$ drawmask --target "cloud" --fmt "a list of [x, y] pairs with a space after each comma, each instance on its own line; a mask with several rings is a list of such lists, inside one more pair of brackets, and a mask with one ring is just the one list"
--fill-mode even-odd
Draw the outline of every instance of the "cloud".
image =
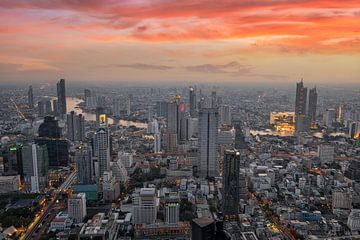
[[141, 70], [170, 70], [174, 68], [174, 67], [166, 65], [147, 64], [142, 63], [136, 63], [132, 64], [113, 64], [112, 67], [125, 68], [129, 68]]
[[206, 73], [235, 74], [246, 74], [250, 73], [251, 70], [249, 66], [243, 65], [235, 61], [224, 64], [205, 64], [192, 66], [188, 66], [184, 67], [187, 71], [194, 72]]

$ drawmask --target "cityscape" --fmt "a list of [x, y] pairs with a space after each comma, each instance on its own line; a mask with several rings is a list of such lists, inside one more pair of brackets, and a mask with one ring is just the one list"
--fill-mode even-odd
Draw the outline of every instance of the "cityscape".
[[122, 1], [44, 0], [2, 0], [0, 4], [0, 54], [0, 240], [246, 240], [301, 240], [360, 239], [360, 57], [359, 53], [360, 1], [292, 1], [166, 1], [126, 0]]

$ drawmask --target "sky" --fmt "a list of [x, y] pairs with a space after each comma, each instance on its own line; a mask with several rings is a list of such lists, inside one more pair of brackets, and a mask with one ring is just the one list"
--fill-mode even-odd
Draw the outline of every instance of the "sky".
[[281, 85], [292, 84], [302, 78], [308, 83], [320, 85], [360, 84], [360, 0], [354, 0], [220, 0], [47, 0], [0, 0], [0, 83], [13, 82], [54, 82], [63, 77], [69, 81], [95, 83], [100, 84], [108, 82], [119, 83], [123, 82], [155, 84], [172, 83], [193, 83], [240, 84], [245, 83], [256, 84]]

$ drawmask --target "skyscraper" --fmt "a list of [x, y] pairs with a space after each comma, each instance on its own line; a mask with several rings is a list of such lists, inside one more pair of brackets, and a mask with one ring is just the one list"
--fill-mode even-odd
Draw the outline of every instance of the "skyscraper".
[[300, 81], [302, 82], [297, 83], [296, 94], [295, 113], [296, 116], [302, 115], [306, 115], [307, 94], [307, 88], [305, 88], [303, 84], [303, 80]]
[[91, 148], [86, 146], [87, 145], [82, 145], [76, 150], [75, 154], [75, 158], [76, 166], [78, 173], [78, 184], [88, 185], [89, 184], [93, 184], [94, 170], [92, 155]]
[[85, 120], [83, 115], [81, 114], [77, 115], [74, 111], [72, 111], [68, 114], [67, 115], [67, 129], [68, 139], [71, 141], [84, 141], [85, 139]]
[[103, 116], [105, 118], [107, 117], [102, 115], [100, 117], [100, 126], [98, 130], [96, 132], [95, 138], [98, 156], [99, 168], [99, 176], [102, 177], [105, 171], [109, 171], [110, 169], [110, 141], [109, 130], [106, 123], [106, 119], [102, 120]]
[[224, 159], [223, 168], [224, 173], [223, 176], [223, 187], [224, 185], [223, 192], [223, 212], [224, 216], [236, 216], [239, 212], [240, 188], [240, 183], [239, 179], [240, 175], [239, 173], [240, 167], [240, 153], [235, 150], [226, 150]]
[[223, 105], [219, 107], [220, 122], [221, 124], [230, 125], [231, 125], [231, 114], [230, 107], [227, 105]]
[[30, 84], [28, 91], [28, 106], [31, 110], [32, 109], [34, 108], [34, 104], [33, 89], [31, 85]]
[[206, 178], [207, 177], [214, 177], [218, 176], [217, 150], [217, 145], [218, 123], [218, 110], [215, 108], [201, 108], [199, 112], [199, 149], [200, 177]]
[[47, 186], [47, 178], [49, 158], [48, 159], [47, 148], [44, 146], [40, 146], [36, 144], [30, 144], [23, 147], [22, 151], [23, 167], [24, 177], [27, 190], [33, 193], [39, 192]]
[[245, 140], [245, 136], [242, 129], [242, 125], [240, 121], [239, 120], [235, 120], [237, 121], [234, 121], [235, 135], [235, 147], [237, 150], [246, 149], [247, 149], [247, 144]]
[[314, 124], [316, 121], [317, 102], [317, 92], [315, 87], [309, 90], [309, 100], [308, 111], [308, 115], [312, 124]]
[[189, 110], [190, 116], [194, 118], [195, 117], [197, 116], [196, 107], [197, 106], [196, 99], [196, 92], [195, 88], [191, 87], [189, 89]]
[[57, 100], [58, 106], [58, 111], [57, 111], [59, 115], [65, 115], [67, 113], [66, 102], [65, 84], [65, 79], [60, 79], [60, 80], [57, 84], [57, 94], [58, 102]]
[[295, 110], [295, 124], [296, 132], [307, 132], [310, 126], [310, 118], [306, 111], [307, 103], [307, 88], [305, 88], [303, 84], [303, 80], [300, 81], [302, 82], [297, 83], [296, 93]]
[[79, 193], [77, 194], [73, 194], [68, 200], [68, 211], [69, 217], [73, 219], [75, 223], [81, 223], [85, 217], [87, 213], [86, 204], [86, 197], [85, 193]]

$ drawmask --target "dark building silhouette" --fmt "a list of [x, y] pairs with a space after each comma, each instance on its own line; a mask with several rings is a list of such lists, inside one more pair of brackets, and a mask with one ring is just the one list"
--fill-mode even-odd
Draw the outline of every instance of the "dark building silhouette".
[[67, 113], [66, 104], [66, 100], [65, 83], [65, 79], [61, 79], [57, 84], [57, 96], [58, 100], [57, 103], [58, 111], [57, 111], [59, 115], [63, 115]]
[[62, 129], [59, 127], [58, 122], [53, 116], [47, 116], [44, 118], [44, 122], [39, 126], [39, 130], [38, 131], [39, 137], [52, 138], [61, 138], [62, 136]]
[[239, 173], [240, 169], [240, 152], [233, 150], [227, 150], [225, 153], [223, 167], [224, 174], [223, 177], [223, 212], [224, 216], [236, 216], [239, 212], [240, 188], [240, 183], [239, 179], [240, 175]]
[[81, 114], [77, 115], [74, 111], [72, 111], [68, 114], [67, 115], [67, 135], [69, 140], [72, 141], [84, 141], [85, 139], [85, 120], [83, 115]]
[[36, 144], [41, 145], [46, 145], [48, 154], [49, 162], [49, 166], [52, 167], [63, 166], [67, 166], [69, 158], [68, 155], [68, 143], [66, 139], [61, 139], [62, 135], [62, 129], [58, 125], [58, 121], [51, 116], [46, 116], [44, 122], [40, 125], [38, 133], [39, 137], [35, 140]]
[[297, 116], [302, 115], [306, 115], [307, 96], [307, 88], [305, 88], [303, 84], [303, 80], [300, 81], [302, 82], [297, 83], [296, 94], [295, 111], [295, 115]]
[[214, 220], [210, 217], [202, 217], [204, 218], [199, 218], [193, 219], [191, 224], [192, 232], [192, 239], [201, 240], [215, 240], [216, 232], [215, 224]]
[[247, 149], [247, 144], [245, 140], [245, 136], [242, 129], [242, 125], [240, 121], [239, 120], [235, 120], [234, 122], [235, 134], [235, 148], [238, 150], [243, 149]]
[[34, 104], [33, 89], [31, 85], [30, 84], [28, 91], [28, 106], [31, 110], [32, 109], [34, 108]]
[[24, 176], [23, 172], [22, 151], [22, 145], [16, 145], [18, 146], [11, 147], [7, 147], [1, 151], [1, 155], [3, 159], [3, 175], [8, 176], [14, 175], [18, 175], [18, 173], [21, 177], [22, 180]]
[[360, 181], [360, 161], [356, 160], [357, 161], [351, 161], [349, 166], [348, 168], [345, 172], [344, 176], [359, 183]]
[[196, 101], [196, 92], [195, 88], [191, 87], [189, 89], [189, 112], [191, 117], [193, 118], [197, 116], [196, 107], [197, 106]]
[[316, 121], [317, 102], [317, 97], [318, 97], [316, 88], [314, 88], [309, 90], [309, 100], [308, 111], [308, 115], [310, 119], [311, 123], [315, 123]]

